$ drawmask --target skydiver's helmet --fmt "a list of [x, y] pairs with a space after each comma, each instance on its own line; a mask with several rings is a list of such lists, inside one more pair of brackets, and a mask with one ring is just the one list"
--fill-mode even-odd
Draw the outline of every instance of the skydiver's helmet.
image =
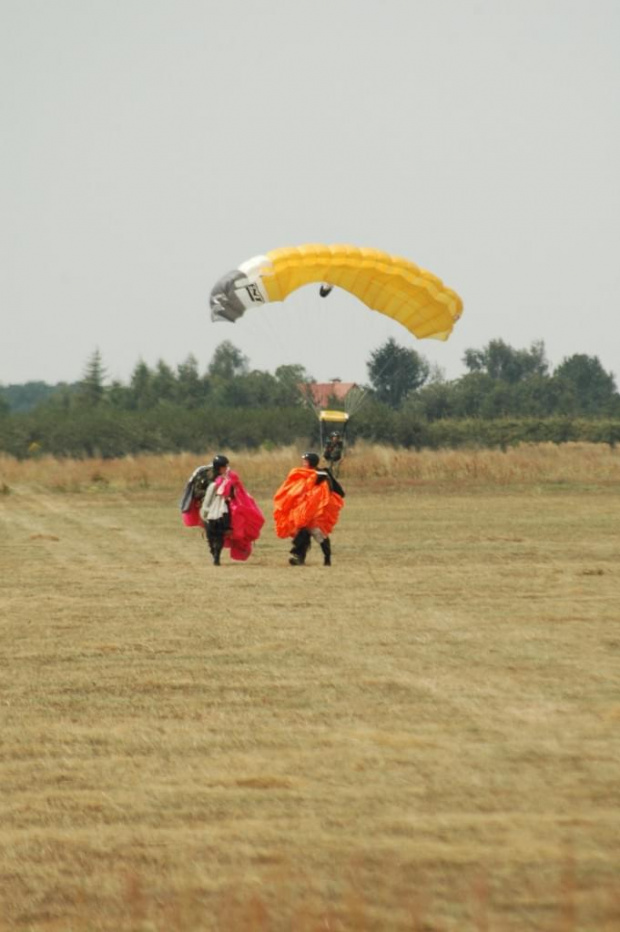
[[313, 452], [307, 452], [303, 454], [302, 459], [303, 461], [307, 462], [310, 468], [315, 469], [318, 467], [320, 459], [319, 455]]
[[341, 436], [339, 432], [335, 431], [334, 431], [330, 434], [330, 438], [333, 440], [339, 440]]
[[214, 458], [212, 464], [213, 469], [216, 471], [221, 467], [225, 467], [229, 465], [229, 461], [226, 456], [221, 454], [217, 454]]

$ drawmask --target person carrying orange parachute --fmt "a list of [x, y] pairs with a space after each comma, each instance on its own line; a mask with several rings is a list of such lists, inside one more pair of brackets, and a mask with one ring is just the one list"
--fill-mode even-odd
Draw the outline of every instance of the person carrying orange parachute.
[[274, 518], [276, 533], [279, 538], [292, 538], [289, 562], [292, 566], [304, 565], [313, 539], [321, 546], [324, 566], [331, 566], [331, 548], [330, 535], [337, 522], [344, 503], [345, 491], [328, 468], [319, 469], [319, 455], [309, 451], [302, 456], [302, 466], [293, 468], [275, 494], [274, 499]]

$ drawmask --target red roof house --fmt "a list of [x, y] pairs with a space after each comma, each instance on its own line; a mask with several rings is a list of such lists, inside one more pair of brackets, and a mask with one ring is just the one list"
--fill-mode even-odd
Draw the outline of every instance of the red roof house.
[[316, 406], [322, 409], [328, 408], [335, 401], [343, 404], [350, 391], [357, 388], [357, 383], [347, 383], [337, 380], [332, 382], [322, 383], [310, 383], [300, 386], [302, 392], [306, 395], [310, 395], [311, 399]]

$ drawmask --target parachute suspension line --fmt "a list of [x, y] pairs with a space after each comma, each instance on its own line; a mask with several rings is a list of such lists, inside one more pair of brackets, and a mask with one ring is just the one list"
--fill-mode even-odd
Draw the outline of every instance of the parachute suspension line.
[[[335, 286], [322, 283], [319, 289], [314, 288], [312, 294], [315, 319], [325, 318], [326, 327], [331, 311], [327, 314], [327, 306], [323, 300], [331, 294]], [[344, 410], [349, 418], [355, 415], [364, 403], [368, 395], [368, 390], [356, 385], [343, 400]], [[308, 399], [321, 423], [321, 444], [324, 448], [325, 440], [323, 433], [324, 424], [321, 420], [322, 412], [320, 406], [312, 401], [312, 394], [308, 391]]]
[[[283, 336], [277, 317], [280, 307], [271, 308], [267, 305], [262, 307], [256, 316], [249, 314], [243, 317], [243, 326], [252, 333], [257, 342], [268, 341], [271, 347], [275, 348], [282, 361], [276, 368], [284, 367], [290, 364], [296, 364], [296, 360], [287, 358], [290, 348]], [[318, 409], [311, 400], [311, 396], [305, 390], [304, 384], [299, 382], [293, 375], [285, 370], [277, 377], [291, 394], [295, 396], [306, 406], [311, 405], [318, 418]]]
[[368, 389], [363, 387], [356, 386], [356, 388], [351, 390], [345, 398], [345, 410], [349, 417], [353, 417], [360, 409], [366, 401], [368, 394]]
[[[372, 389], [361, 386], [355, 386], [344, 399], [344, 409], [350, 418], [354, 417], [362, 408], [372, 396]], [[314, 311], [317, 316], [325, 313], [326, 305], [323, 300], [330, 295], [335, 286], [322, 283], [318, 291], [314, 289], [313, 294]], [[381, 378], [390, 365], [392, 361], [388, 358], [377, 374], [376, 378]], [[309, 392], [308, 400], [313, 407], [316, 414], [320, 419], [321, 411], [319, 406], [313, 403]], [[396, 366], [396, 373], [403, 366], [404, 362], [398, 362]]]
[[298, 396], [305, 406], [311, 407], [318, 419], [320, 413], [320, 409], [314, 400], [308, 384], [298, 382], [292, 373], [286, 372], [280, 374], [278, 377], [285, 386], [291, 393]]
[[310, 385], [309, 383], [295, 383], [294, 386], [306, 406], [311, 407], [317, 418], [320, 418], [320, 408], [313, 396]]
[[[320, 408], [315, 400], [310, 387], [310, 383], [300, 382], [296, 380], [293, 374], [287, 372], [283, 381], [292, 393], [296, 394], [305, 407], [311, 408], [317, 418], [320, 419]], [[297, 329], [303, 331], [304, 327], [300, 323], [308, 316], [310, 320], [315, 316], [314, 312], [319, 306], [318, 296], [308, 293], [302, 297], [297, 297], [301, 307], [296, 309], [299, 319]], [[277, 344], [283, 355], [292, 348], [283, 341], [281, 331], [276, 327], [273, 342]], [[288, 362], [293, 366], [298, 364], [297, 360], [293, 359]], [[310, 333], [302, 334], [302, 338], [308, 339]], [[314, 373], [308, 373], [313, 381]], [[303, 310], [313, 312], [308, 315]], [[303, 368], [307, 373], [305, 365], [301, 364]]]

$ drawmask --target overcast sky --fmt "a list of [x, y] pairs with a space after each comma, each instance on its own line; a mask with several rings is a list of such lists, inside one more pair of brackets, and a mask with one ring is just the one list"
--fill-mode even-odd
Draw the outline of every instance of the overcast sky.
[[[573, 353], [595, 354], [620, 383], [620, 8], [618, 0], [113, 0], [0, 0], [0, 384], [78, 380], [89, 357], [99, 348], [110, 379], [127, 381], [139, 360], [176, 366], [193, 353], [204, 371], [219, 343], [229, 339], [248, 357], [252, 367], [272, 371], [282, 363], [301, 362], [315, 378], [365, 382], [368, 355], [390, 336], [418, 351], [453, 379], [463, 373], [462, 354], [499, 337], [517, 349], [542, 339], [552, 367]], [[207, 299], [215, 280], [242, 261], [271, 249], [308, 242], [352, 243], [403, 255], [437, 275], [464, 298], [464, 313], [448, 342], [416, 341], [402, 328], [339, 291], [322, 303], [313, 287], [230, 325], [210, 322]]]

